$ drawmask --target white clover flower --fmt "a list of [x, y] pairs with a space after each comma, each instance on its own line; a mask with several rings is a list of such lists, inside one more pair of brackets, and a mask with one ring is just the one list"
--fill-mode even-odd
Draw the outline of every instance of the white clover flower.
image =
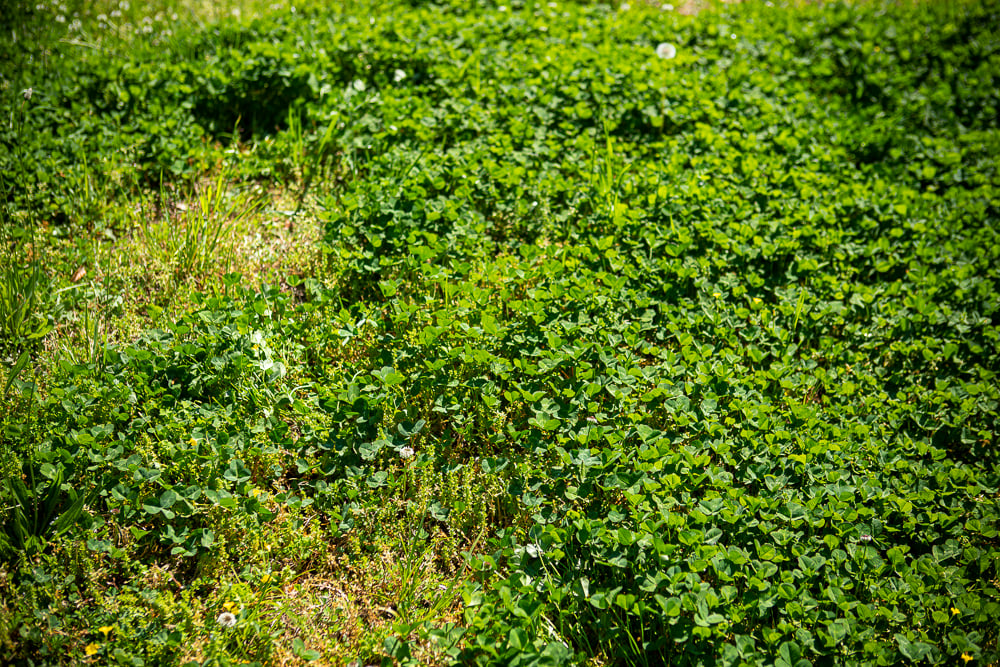
[[351, 85], [354, 90], [360, 92], [364, 91], [366, 88], [366, 84], [363, 80], [359, 79], [355, 79]]
[[22, 90], [22, 94], [25, 100], [30, 100], [32, 96], [33, 92], [33, 89], [29, 87], [29, 88]]
[[656, 54], [659, 58], [666, 59], [673, 59], [676, 55], [676, 48], [672, 44], [666, 43], [660, 43], [656, 48]]
[[400, 458], [404, 459], [408, 459], [414, 456], [414, 448], [407, 446], [399, 449], [399, 454]]
[[394, 83], [398, 83], [404, 80], [407, 76], [406, 72], [400, 69], [395, 69], [393, 76]]
[[863, 541], [867, 542], [872, 540], [873, 539], [871, 535], [869, 534], [861, 534], [860, 538], [862, 542]]
[[631, 7], [628, 3], [622, 3], [619, 7], [619, 11], [624, 12], [625, 12], [629, 11]]
[[237, 621], [235, 615], [227, 611], [220, 614], [217, 619], [217, 622], [224, 627], [230, 628], [235, 626]]

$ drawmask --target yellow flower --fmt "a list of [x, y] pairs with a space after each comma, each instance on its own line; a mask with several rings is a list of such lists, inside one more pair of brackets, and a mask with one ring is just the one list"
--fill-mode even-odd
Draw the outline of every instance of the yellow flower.
[[234, 603], [231, 601], [226, 601], [222, 606], [226, 611], [230, 611], [234, 608]]
[[761, 299], [759, 298], [754, 298], [753, 301], [755, 303], [761, 303]]
[[197, 447], [198, 443], [196, 439], [193, 436], [189, 441], [190, 446], [193, 447]]
[[261, 578], [261, 582], [264, 583], [268, 583], [271, 579], [271, 575], [269, 574], [264, 574]]
[[961, 656], [962, 660], [966, 662], [967, 663], [972, 660], [973, 660], [973, 656], [967, 652], [963, 652]]
[[957, 615], [961, 613], [959, 609], [955, 607], [951, 607], [951, 611], [953, 615]]
[[99, 645], [95, 643], [90, 643], [85, 648], [85, 655], [90, 656], [95, 655], [99, 650]]
[[97, 629], [101, 632], [106, 638], [108, 635], [114, 628], [113, 626], [103, 626]]
[[721, 297], [721, 293], [719, 292], [714, 292], [713, 295], [715, 297]]

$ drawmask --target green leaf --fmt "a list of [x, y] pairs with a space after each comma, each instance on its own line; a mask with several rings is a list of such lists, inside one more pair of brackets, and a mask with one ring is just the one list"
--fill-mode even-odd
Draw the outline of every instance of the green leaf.
[[14, 381], [24, 368], [26, 367], [30, 357], [28, 350], [24, 350], [20, 355], [8, 372], [7, 375], [2, 395], [6, 398], [9, 390]]
[[895, 638], [902, 655], [908, 659], [915, 662], [922, 660], [930, 654], [933, 649], [931, 645], [921, 642], [912, 642], [901, 634], [896, 634]]

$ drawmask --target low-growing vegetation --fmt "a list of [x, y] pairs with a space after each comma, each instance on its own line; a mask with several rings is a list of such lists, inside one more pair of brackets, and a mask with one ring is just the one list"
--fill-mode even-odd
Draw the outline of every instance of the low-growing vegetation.
[[996, 664], [1000, 622], [998, 405], [1000, 391], [1000, 5], [995, 0], [897, 3], [578, 4], [571, 2], [374, 2], [199, 5], [185, 0], [111, 4], [5, 3], [0, 20], [0, 362], [0, 663], [31, 665], [431, 664], [564, 665]]

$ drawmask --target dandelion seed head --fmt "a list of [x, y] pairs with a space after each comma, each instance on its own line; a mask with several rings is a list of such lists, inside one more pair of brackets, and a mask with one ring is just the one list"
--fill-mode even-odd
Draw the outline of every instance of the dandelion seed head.
[[666, 43], [660, 43], [656, 48], [656, 54], [659, 58], [666, 59], [673, 59], [676, 55], [676, 48], [672, 44]]
[[222, 613], [218, 616], [217, 620], [220, 625], [224, 627], [234, 627], [236, 624], [236, 619], [235, 615], [227, 611]]
[[33, 89], [29, 87], [29, 88], [22, 90], [22, 94], [25, 100], [30, 100], [32, 96], [33, 92]]

